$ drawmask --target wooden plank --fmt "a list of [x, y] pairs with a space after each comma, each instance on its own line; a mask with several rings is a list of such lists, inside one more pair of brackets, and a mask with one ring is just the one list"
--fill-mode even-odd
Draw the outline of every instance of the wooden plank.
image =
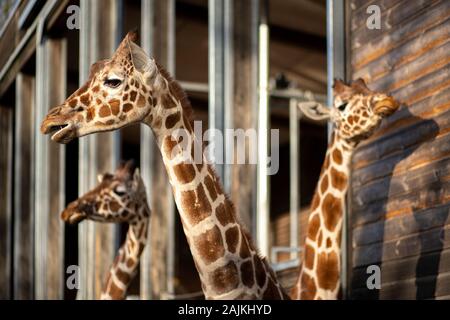
[[35, 108], [34, 104], [35, 92], [35, 77], [21, 73], [16, 77], [16, 96], [15, 139], [16, 146], [15, 151], [14, 196], [14, 277], [13, 281], [14, 285], [14, 299], [33, 299], [34, 295], [34, 182], [34, 160]]
[[[446, 250], [438, 251], [419, 255], [403, 259], [383, 262], [380, 266], [381, 270], [381, 282], [382, 286], [396, 283], [398, 281], [403, 281], [416, 278], [432, 276], [438, 273], [443, 273], [450, 272], [450, 250]], [[366, 272], [367, 266], [359, 267], [354, 269], [351, 275], [351, 285], [352, 289], [362, 288], [366, 288], [366, 282], [369, 275]]]
[[[97, 1], [91, 5], [95, 6], [91, 13], [97, 15], [95, 30], [94, 34], [96, 34], [91, 50], [93, 51], [92, 58], [94, 60], [106, 59], [111, 57], [119, 43], [121, 35], [120, 27], [122, 18], [119, 6], [119, 0], [107, 0], [103, 1]], [[100, 299], [103, 282], [116, 253], [118, 246], [119, 226], [114, 224], [99, 224], [94, 224], [95, 242], [91, 244], [95, 251], [95, 265], [94, 274], [95, 288], [95, 298]], [[113, 172], [119, 163], [120, 153], [120, 131], [100, 133], [96, 133], [96, 150], [97, 168], [94, 169], [94, 177], [99, 173]]]
[[[387, 199], [391, 202], [420, 192], [424, 189], [438, 187], [446, 182], [450, 179], [450, 159], [445, 158], [439, 161], [433, 162], [426, 166], [421, 167], [417, 170], [407, 171], [400, 175], [396, 174], [361, 187], [354, 191], [354, 195], [353, 209], [357, 212], [363, 211], [377, 202], [385, 202]], [[450, 143], [450, 135], [444, 142]], [[386, 209], [392, 210], [392, 206]]]
[[[410, 3], [391, 2], [391, 9], [382, 11], [382, 23], [389, 23], [380, 30], [364, 31], [364, 11], [359, 7], [355, 7], [358, 13], [352, 12], [353, 25], [351, 57], [353, 78], [364, 77], [372, 89], [392, 92], [393, 96], [405, 104], [400, 110], [384, 121], [382, 126], [369, 140], [361, 144], [354, 154], [350, 195], [351, 207], [352, 258], [349, 271], [352, 278], [350, 297], [354, 299], [417, 299], [426, 299], [449, 296], [449, 287], [445, 285], [450, 276], [449, 262], [450, 256], [448, 237], [450, 228], [449, 213], [450, 187], [450, 110], [448, 96], [450, 92], [450, 60], [448, 56], [450, 45], [450, 5], [447, 1], [435, 0]], [[381, 263], [382, 269], [382, 289], [370, 291], [366, 287], [366, 266]]]
[[430, 230], [390, 241], [358, 247], [358, 250], [354, 250], [353, 255], [353, 267], [374, 264], [384, 261], [392, 260], [439, 250], [450, 247], [450, 224]]
[[381, 59], [374, 62], [360, 69], [353, 74], [355, 78], [363, 78], [370, 83], [371, 87], [390, 92], [398, 89], [418, 79], [424, 75], [428, 74], [440, 69], [449, 63], [448, 55], [444, 54], [449, 51], [450, 41], [450, 37], [440, 41], [436, 41], [424, 44], [429, 38], [418, 38], [414, 41], [408, 43], [403, 47], [392, 52]]
[[383, 286], [378, 293], [377, 290], [359, 289], [353, 290], [351, 294], [352, 299], [371, 299], [394, 300], [430, 299], [436, 297], [450, 295], [450, 286], [448, 286], [450, 279], [450, 273], [445, 273], [443, 274], [439, 274], [437, 277], [433, 276], [396, 282], [396, 283]]
[[415, 212], [447, 203], [450, 198], [450, 182], [443, 183], [440, 181], [427, 187], [424, 187], [414, 193], [399, 197], [395, 199], [389, 199], [389, 201], [379, 201], [368, 206], [363, 210], [352, 210], [355, 215], [352, 225], [357, 225], [375, 221], [385, 216], [388, 218], [400, 215], [412, 214]]
[[[168, 236], [169, 232], [169, 215], [173, 215], [174, 205], [173, 195], [170, 186], [165, 167], [160, 155], [160, 151], [154, 143], [152, 149], [153, 158], [150, 166], [152, 181], [148, 183], [152, 185], [152, 191], [150, 203], [152, 210], [150, 245], [151, 247], [152, 267], [151, 271], [152, 291], [152, 299], [161, 299], [168, 290], [167, 258], [169, 242]], [[170, 61], [172, 49], [169, 36], [170, 28], [170, 11], [169, 9], [170, 1], [160, 0], [154, 1], [154, 26], [155, 30], [153, 44], [155, 59], [163, 66], [169, 69], [174, 69]]]
[[[430, 150], [433, 146], [437, 156], [441, 149], [435, 142], [439, 140], [445, 141], [450, 123], [448, 119], [449, 110], [433, 119], [424, 119], [410, 115], [411, 126], [403, 128], [403, 130], [394, 133], [380, 138], [377, 142], [360, 148], [355, 152], [353, 160], [353, 165], [355, 169], [355, 174], [361, 174], [360, 172], [366, 169], [370, 164], [391, 159], [392, 162], [400, 163], [401, 159], [394, 158], [401, 155], [401, 158], [410, 161], [409, 165], [415, 161], [419, 161], [423, 155], [425, 148], [425, 144]], [[382, 171], [385, 173], [393, 170], [392, 164]]]
[[[379, 38], [385, 34], [389, 33], [400, 25], [405, 23], [409, 20], [414, 19], [419, 15], [423, 14], [424, 11], [429, 9], [443, 0], [420, 0], [416, 1], [414, 7], [398, 0], [384, 0], [373, 3], [380, 7], [381, 18], [380, 16], [381, 25], [381, 29], [367, 29], [366, 22], [370, 15], [364, 10], [356, 11], [352, 16], [352, 48], [355, 49], [361, 46], [362, 43], [374, 42], [372, 40]], [[369, 6], [362, 6], [366, 8]]]
[[37, 299], [62, 299], [64, 292], [64, 256], [63, 252], [64, 238], [64, 225], [60, 217], [60, 213], [64, 207], [65, 195], [65, 186], [64, 179], [65, 175], [64, 164], [65, 146], [50, 142], [47, 137], [39, 132], [40, 124], [50, 107], [57, 105], [64, 100], [66, 92], [66, 40], [44, 38], [38, 47], [36, 58], [36, 115], [35, 119], [36, 163], [35, 182], [35, 294]]
[[[65, 206], [65, 146], [54, 143], [49, 143], [48, 173], [49, 203], [49, 210], [47, 242], [48, 247], [46, 273], [47, 271], [47, 299], [63, 299], [64, 289], [65, 284], [64, 279], [65, 272], [64, 267], [64, 223], [60, 218], [60, 214]], [[64, 39], [53, 39], [49, 41], [49, 61], [47, 75], [49, 77], [48, 98], [48, 109], [59, 104], [66, 99], [67, 46], [67, 41]]]
[[424, 210], [415, 211], [414, 214], [397, 217], [387, 220], [382, 219], [374, 223], [366, 224], [362, 226], [355, 227], [353, 230], [353, 237], [352, 244], [354, 248], [375, 243], [399, 239], [408, 235], [417, 233], [445, 225], [450, 223], [448, 219], [450, 204], [446, 203], [445, 204], [432, 208], [427, 208]]
[[[371, 62], [376, 60], [385, 55], [397, 49], [409, 41], [419, 38], [423, 38], [423, 34], [430, 30], [427, 35], [428, 41], [436, 40], [439, 38], [444, 39], [448, 36], [450, 25], [446, 22], [450, 17], [450, 2], [444, 1], [418, 17], [402, 25], [398, 28], [376, 40], [371, 43], [366, 43], [359, 48], [352, 50], [352, 65], [355, 70], [360, 68]], [[444, 30], [435, 33], [434, 29]], [[438, 38], [434, 38], [435, 34]]]
[[0, 106], [0, 150], [3, 150], [0, 154], [0, 190], [3, 190], [0, 193], [0, 252], [3, 252], [0, 255], [0, 299], [10, 299], [12, 294], [11, 290], [10, 281], [12, 274], [11, 266], [12, 244], [12, 231], [13, 227], [12, 222], [12, 197], [13, 145], [13, 110], [4, 106]]
[[[257, 40], [253, 29], [255, 24], [255, 3], [251, 1], [243, 1], [235, 0], [233, 3], [233, 35], [232, 39], [233, 45], [233, 59], [232, 99], [232, 115], [231, 128], [237, 128], [245, 130], [257, 127], [257, 107], [258, 100], [257, 93], [257, 64], [255, 58], [255, 44]], [[231, 170], [230, 196], [242, 221], [248, 230], [252, 230], [255, 215], [256, 205], [256, 165], [231, 164]], [[235, 158], [237, 153], [236, 147], [232, 158]]]

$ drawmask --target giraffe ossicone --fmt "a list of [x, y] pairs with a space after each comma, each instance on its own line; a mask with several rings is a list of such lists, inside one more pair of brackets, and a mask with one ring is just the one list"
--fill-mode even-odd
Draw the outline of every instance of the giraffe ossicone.
[[192, 109], [184, 92], [176, 81], [134, 42], [136, 35], [129, 33], [122, 42], [111, 59], [99, 61], [92, 66], [88, 81], [61, 105], [51, 109], [41, 125], [41, 131], [45, 134], [53, 133], [52, 140], [61, 143], [66, 143], [75, 138], [98, 132], [115, 130], [134, 123], [142, 122], [150, 126], [154, 134], [168, 174], [183, 227], [207, 299], [283, 299], [288, 297], [279, 283], [267, 260], [259, 255], [248, 234], [240, 222], [231, 201], [225, 194], [217, 176], [202, 152], [202, 163], [195, 161], [186, 162], [184, 155], [185, 146], [181, 147], [182, 140], [173, 138], [173, 132], [179, 128], [191, 133], [187, 148], [194, 154], [194, 148], [204, 149], [199, 137], [195, 137], [192, 126]]
[[138, 169], [133, 170], [132, 162], [127, 162], [118, 167], [114, 174], [106, 173], [98, 177], [99, 182], [97, 186], [68, 205], [60, 217], [67, 223], [78, 223], [85, 219], [105, 223], [113, 223], [126, 222], [129, 226], [125, 241], [118, 251], [105, 279], [101, 293], [101, 300], [118, 300], [125, 299], [127, 290], [136, 274], [142, 252], [147, 242], [149, 222], [151, 211], [148, 205], [145, 187]]
[[339, 80], [335, 80], [334, 86], [334, 104], [329, 108], [316, 103], [300, 103], [299, 107], [304, 115], [316, 121], [330, 120], [335, 125], [327, 151], [311, 206], [303, 257], [297, 282], [291, 293], [291, 299], [321, 299], [333, 300], [338, 298], [340, 286], [342, 217], [345, 207], [345, 198], [348, 187], [351, 156], [356, 146], [362, 141], [369, 138], [384, 118], [396, 111], [400, 104], [392, 97], [383, 93], [371, 91], [361, 78], [348, 85]]

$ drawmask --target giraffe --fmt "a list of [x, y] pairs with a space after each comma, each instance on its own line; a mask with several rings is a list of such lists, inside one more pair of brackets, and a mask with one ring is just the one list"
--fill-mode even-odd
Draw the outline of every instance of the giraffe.
[[358, 144], [369, 137], [380, 124], [383, 118], [387, 117], [398, 109], [399, 103], [390, 96], [385, 94], [372, 91], [367, 87], [363, 79], [358, 79], [347, 85], [336, 79], [333, 86], [334, 92], [334, 105], [331, 109], [316, 103], [307, 103], [299, 104], [302, 113], [313, 120], [331, 120], [334, 127], [311, 206], [303, 257], [297, 282], [290, 294], [291, 298], [304, 300], [315, 299], [322, 299], [333, 300], [338, 298], [340, 283], [340, 273], [341, 263], [340, 250], [343, 212], [345, 204], [345, 198], [348, 187], [351, 157]]
[[64, 144], [75, 138], [98, 132], [115, 130], [134, 123], [143, 122], [152, 129], [164, 162], [185, 233], [201, 282], [206, 299], [285, 299], [289, 296], [284, 292], [266, 259], [259, 254], [248, 233], [240, 222], [231, 201], [224, 192], [220, 182], [211, 165], [206, 160], [203, 145], [193, 132], [192, 108], [184, 92], [176, 81], [135, 43], [136, 33], [128, 33], [110, 60], [102, 60], [92, 65], [89, 78], [86, 83], [74, 93], [61, 105], [51, 109], [41, 125], [42, 134], [52, 134], [51, 140]]
[[129, 226], [125, 241], [118, 251], [105, 279], [100, 298], [104, 300], [118, 300], [125, 299], [127, 290], [137, 271], [139, 261], [147, 240], [147, 233], [151, 211], [147, 203], [146, 190], [138, 169], [134, 170], [130, 161], [118, 167], [114, 174], [107, 173], [98, 176], [98, 185], [79, 198], [68, 205], [60, 217], [66, 222], [72, 224], [78, 223], [85, 219], [94, 221], [111, 223], [126, 222]]

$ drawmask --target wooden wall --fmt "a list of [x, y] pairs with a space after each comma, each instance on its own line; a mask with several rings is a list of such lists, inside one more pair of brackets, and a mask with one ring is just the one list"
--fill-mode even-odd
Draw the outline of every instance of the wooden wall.
[[[372, 89], [390, 92], [403, 103], [402, 108], [382, 124], [382, 128], [368, 141], [359, 147], [353, 159], [353, 172], [350, 199], [349, 297], [353, 299], [411, 299], [450, 298], [450, 90], [450, 2], [437, 0], [423, 1], [398, 1], [384, 0], [367, 2], [352, 0], [350, 7], [350, 42], [351, 78], [363, 77]], [[368, 4], [378, 4], [381, 9], [381, 30], [369, 30], [366, 26]], [[367, 275], [366, 270], [369, 265], [381, 266], [381, 290], [368, 290], [366, 285]]]

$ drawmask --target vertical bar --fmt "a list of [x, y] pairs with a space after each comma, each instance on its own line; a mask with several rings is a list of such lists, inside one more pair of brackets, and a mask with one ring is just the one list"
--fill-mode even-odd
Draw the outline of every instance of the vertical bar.
[[3, 150], [0, 154], [0, 242], [0, 266], [0, 299], [12, 299], [11, 293], [10, 280], [12, 274], [11, 265], [12, 244], [11, 241], [12, 236], [11, 232], [12, 228], [12, 190], [13, 152], [13, 110], [4, 106], [0, 106], [0, 150]]
[[[175, 242], [176, 238], [175, 234], [176, 230], [175, 217], [175, 205], [172, 193], [172, 190], [168, 182], [166, 185], [166, 191], [168, 195], [168, 234], [167, 257], [166, 264], [167, 262], [167, 293], [171, 296], [175, 296], [175, 286], [174, 282], [175, 278]], [[175, 65], [175, 0], [167, 0], [167, 67], [169, 72], [175, 78], [176, 74]]]
[[[225, 63], [225, 121], [225, 128], [241, 130], [251, 134], [257, 128], [258, 112], [258, 29], [259, 23], [258, 0], [246, 1], [234, 0], [225, 2]], [[225, 155], [227, 162], [225, 169], [225, 184], [243, 223], [255, 237], [256, 209], [256, 163], [245, 165], [231, 162], [237, 153], [237, 148], [234, 148], [234, 137], [227, 133], [225, 137]], [[249, 141], [246, 146], [246, 158], [250, 159], [248, 152], [257, 147], [256, 141]], [[255, 157], [256, 153], [250, 156]]]
[[[333, 105], [333, 91], [332, 86], [335, 78], [340, 78], [346, 81], [346, 53], [345, 49], [346, 45], [345, 36], [345, 4], [343, 1], [327, 0], [327, 70], [328, 78], [327, 95], [328, 105]], [[347, 223], [347, 208], [345, 208], [343, 215], [341, 245], [341, 270], [340, 274], [342, 290], [345, 299], [347, 293], [347, 245], [348, 241], [347, 236], [347, 232], [348, 228]], [[332, 131], [332, 126], [330, 122], [328, 128], [329, 134], [329, 138]]]
[[[289, 123], [290, 159], [290, 245], [291, 249], [297, 248], [299, 246], [298, 239], [298, 225], [299, 203], [299, 155], [299, 121], [297, 109], [297, 99], [291, 98], [289, 101]], [[291, 251], [291, 259], [296, 259], [298, 256], [298, 251]]]
[[14, 195], [14, 260], [13, 264], [14, 272], [13, 278], [14, 294], [14, 299], [23, 300], [34, 299], [34, 174], [35, 170], [34, 166], [35, 108], [34, 104], [35, 92], [35, 81], [34, 77], [19, 72], [16, 79], [16, 97], [15, 120], [15, 144]]
[[[91, 36], [91, 57], [93, 61], [111, 57], [121, 40], [122, 10], [121, 12], [122, 0], [104, 0], [92, 2], [91, 18], [92, 22]], [[118, 248], [119, 237], [118, 236], [119, 226], [115, 224], [99, 224], [94, 224], [95, 234], [95, 242], [91, 244], [95, 250], [94, 262], [95, 270], [95, 298], [99, 298], [103, 284], [104, 276], [107, 272]], [[95, 179], [99, 173], [111, 172], [114, 171], [119, 162], [120, 154], [120, 131], [116, 131], [96, 134], [95, 150], [96, 156], [96, 167], [92, 168], [94, 172], [90, 176], [94, 178], [94, 184], [96, 183]]]
[[[151, 165], [153, 162], [155, 144], [153, 135], [150, 128], [146, 125], [142, 124], [140, 128], [141, 135], [140, 142], [140, 153], [141, 157], [140, 162], [140, 169], [142, 178], [146, 185], [147, 195], [147, 199], [152, 199], [153, 189], [152, 183], [147, 183], [153, 180]], [[153, 21], [155, 5], [154, 0], [141, 0], [141, 46], [150, 56], [153, 51], [154, 30]], [[140, 298], [144, 300], [152, 299], [152, 284], [151, 280], [152, 254], [151, 246], [147, 244], [142, 255], [140, 266]], [[152, 228], [148, 228], [149, 234]], [[150, 233], [148, 238], [150, 240]]]
[[[225, 91], [224, 62], [224, 0], [208, 0], [208, 27], [209, 79], [209, 106], [208, 110], [209, 124], [209, 128], [218, 130], [224, 133], [224, 105]], [[213, 136], [215, 143], [215, 155], [220, 154], [224, 160], [224, 154], [223, 145], [219, 145], [217, 139]], [[224, 171], [223, 164], [214, 163], [218, 175], [223, 182], [224, 177]]]
[[[91, 260], [94, 258], [92, 247], [88, 244], [93, 243], [94, 236], [93, 222], [87, 221], [79, 225], [79, 256], [80, 278], [80, 287], [77, 295], [77, 299], [93, 299], [94, 295], [94, 272], [91, 271], [95, 260]], [[80, 23], [81, 27], [79, 32], [80, 40], [79, 51], [80, 49], [79, 60], [79, 82], [81, 86], [87, 80], [89, 73], [89, 69], [92, 62], [90, 49], [91, 23], [90, 14], [92, 1], [86, 0], [80, 0]], [[88, 191], [92, 185], [91, 172], [93, 162], [90, 145], [94, 142], [95, 136], [91, 135], [79, 139], [79, 194], [81, 195]]]
[[[150, 204], [153, 212], [151, 221], [150, 234], [151, 255], [153, 263], [151, 268], [152, 298], [159, 299], [166, 297], [165, 293], [169, 292], [169, 297], [173, 292], [174, 258], [175, 236], [175, 209], [173, 196], [164, 165], [157, 146], [153, 143], [150, 147], [154, 156], [146, 160], [153, 161], [146, 164], [151, 171], [151, 175], [152, 180], [145, 182], [152, 187]], [[154, 11], [152, 14], [153, 36], [150, 40], [152, 43], [152, 52], [148, 52], [163, 66], [166, 66], [167, 70], [173, 75], [175, 70], [174, 56], [175, 44], [175, 4], [174, 0], [167, 1], [163, 0], [153, 0], [153, 5]]]
[[235, 74], [234, 69], [234, 28], [234, 7], [233, 0], [224, 0], [224, 40], [223, 47], [224, 55], [223, 59], [224, 63], [224, 95], [223, 118], [223, 140], [224, 144], [223, 157], [223, 176], [221, 181], [223, 182], [225, 192], [230, 195], [232, 188], [232, 164], [227, 163], [226, 159], [232, 151], [231, 150], [233, 141], [229, 141], [229, 137], [225, 133], [225, 129], [233, 129], [234, 125], [233, 121], [234, 115], [233, 109], [234, 105], [234, 78]]
[[[45, 178], [47, 175], [48, 151], [48, 141], [38, 132], [36, 132], [36, 167], [40, 170], [36, 170], [35, 191], [36, 198], [35, 199], [35, 252], [36, 256], [35, 263], [35, 275], [36, 279], [35, 288], [35, 295], [36, 299], [45, 299], [47, 295], [46, 284], [46, 270], [45, 257], [47, 256], [44, 237], [47, 233], [47, 218], [49, 209], [48, 202], [44, 200], [48, 198], [47, 182]], [[47, 67], [46, 65], [47, 61], [46, 57], [47, 53], [45, 42], [37, 44], [36, 53], [36, 76], [37, 80], [36, 91], [36, 113], [37, 118], [43, 118], [47, 109], [48, 103], [48, 98], [45, 92], [48, 87], [48, 78], [46, 75]]]
[[[47, 265], [46, 269], [48, 290], [47, 299], [63, 299], [64, 293], [64, 276], [65, 272], [64, 267], [64, 224], [60, 217], [60, 213], [63, 209], [65, 204], [65, 146], [57, 143], [50, 143], [47, 137], [49, 154], [48, 171], [49, 176], [47, 177], [49, 194], [48, 195], [49, 206], [48, 219], [48, 223], [46, 239], [48, 248], [47, 257]], [[48, 103], [46, 111], [50, 108], [59, 104], [65, 100], [66, 94], [67, 49], [67, 43], [66, 39], [53, 39], [48, 41], [49, 51], [47, 55], [48, 59], [47, 66], [47, 76], [50, 82], [46, 93], [48, 96]]]
[[269, 74], [269, 31], [267, 19], [267, 1], [263, 1], [260, 10], [259, 37], [259, 99], [258, 122], [258, 154], [257, 177], [258, 181], [257, 192], [257, 244], [263, 256], [269, 257], [269, 242], [268, 235], [269, 225], [270, 221], [269, 216], [269, 206], [270, 198], [268, 170], [267, 166], [268, 152], [268, 148], [269, 112], [268, 80]]
[[[63, 251], [64, 227], [59, 215], [64, 205], [64, 162], [65, 146], [48, 142], [48, 138], [37, 132], [36, 137], [36, 166], [40, 170], [36, 170], [35, 193], [36, 191], [35, 204], [36, 215], [35, 244], [36, 259], [35, 263], [36, 277], [36, 299], [63, 299], [64, 286], [64, 262]], [[46, 38], [38, 42], [36, 56], [36, 76], [37, 80], [36, 97], [36, 121], [42, 121], [50, 107], [59, 104], [65, 98], [66, 44], [65, 40], [54, 40]], [[39, 130], [39, 125], [35, 125], [35, 130]]]

